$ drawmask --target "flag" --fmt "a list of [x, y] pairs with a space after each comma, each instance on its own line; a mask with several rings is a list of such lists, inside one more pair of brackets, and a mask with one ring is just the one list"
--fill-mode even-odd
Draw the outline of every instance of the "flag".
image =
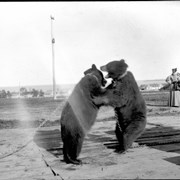
[[55, 39], [53, 37], [52, 42], [53, 43], [55, 43]]
[[51, 19], [54, 20], [54, 17], [51, 16]]

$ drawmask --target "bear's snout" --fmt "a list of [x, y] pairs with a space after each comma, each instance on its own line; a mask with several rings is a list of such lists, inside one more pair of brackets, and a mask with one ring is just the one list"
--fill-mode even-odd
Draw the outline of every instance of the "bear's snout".
[[106, 79], [111, 78], [108, 73], [105, 77]]
[[102, 66], [99, 68], [103, 71], [107, 71], [107, 70], [106, 66]]

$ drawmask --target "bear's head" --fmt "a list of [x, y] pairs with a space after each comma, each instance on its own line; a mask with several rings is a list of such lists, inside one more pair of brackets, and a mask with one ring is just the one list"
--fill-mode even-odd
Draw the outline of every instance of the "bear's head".
[[93, 64], [92, 67], [84, 72], [84, 75], [90, 75], [94, 76], [94, 79], [95, 77], [98, 81], [98, 83], [99, 81], [101, 86], [105, 86], [107, 82], [104, 78], [103, 73], [99, 70], [97, 68], [95, 64]]
[[100, 67], [101, 70], [108, 73], [105, 78], [112, 78], [114, 80], [118, 79], [121, 76], [125, 73], [128, 67], [128, 65], [126, 64], [124, 59], [122, 59], [118, 61], [112, 61], [105, 65]]

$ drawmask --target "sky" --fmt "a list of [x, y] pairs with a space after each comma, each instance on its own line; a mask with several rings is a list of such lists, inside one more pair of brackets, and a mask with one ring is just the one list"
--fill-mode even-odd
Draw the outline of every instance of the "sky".
[[124, 59], [129, 66], [128, 70], [134, 74], [136, 80], [145, 80], [164, 79], [171, 73], [171, 69], [177, 67], [180, 73], [180, 1], [135, 1], [137, 2], [129, 1], [80, 2], [65, 2], [58, 1], [54, 2], [0, 2], [0, 87], [7, 86], [43, 85], [52, 84], [52, 54], [51, 31], [51, 22], [50, 15], [54, 17], [52, 24], [53, 35], [55, 39], [54, 49], [56, 84], [66, 84], [77, 83], [83, 76], [83, 72], [89, 68], [94, 64], [98, 67], [106, 64], [110, 61]]

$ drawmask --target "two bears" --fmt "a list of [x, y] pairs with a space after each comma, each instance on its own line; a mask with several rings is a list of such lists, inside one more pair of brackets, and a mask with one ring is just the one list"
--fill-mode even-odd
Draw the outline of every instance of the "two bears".
[[116, 136], [119, 142], [119, 146], [117, 152], [121, 153], [127, 150], [132, 144], [141, 134], [144, 130], [146, 125], [146, 107], [145, 102], [140, 92], [137, 84], [132, 73], [126, 70], [128, 66], [123, 59], [119, 61], [113, 61], [99, 68], [108, 73], [106, 78], [112, 78], [113, 82], [107, 88], [103, 89], [100, 87], [105, 85], [105, 80], [101, 72], [93, 64], [92, 68], [86, 71], [85, 76], [76, 86], [73, 92], [69, 98], [63, 110], [61, 118], [61, 133], [64, 147], [63, 145], [64, 160], [68, 163], [78, 164], [81, 162], [77, 158], [81, 150], [83, 141], [86, 134], [90, 129], [95, 121], [99, 107], [105, 105], [114, 107], [115, 113], [117, 117], [116, 128], [115, 130]]

